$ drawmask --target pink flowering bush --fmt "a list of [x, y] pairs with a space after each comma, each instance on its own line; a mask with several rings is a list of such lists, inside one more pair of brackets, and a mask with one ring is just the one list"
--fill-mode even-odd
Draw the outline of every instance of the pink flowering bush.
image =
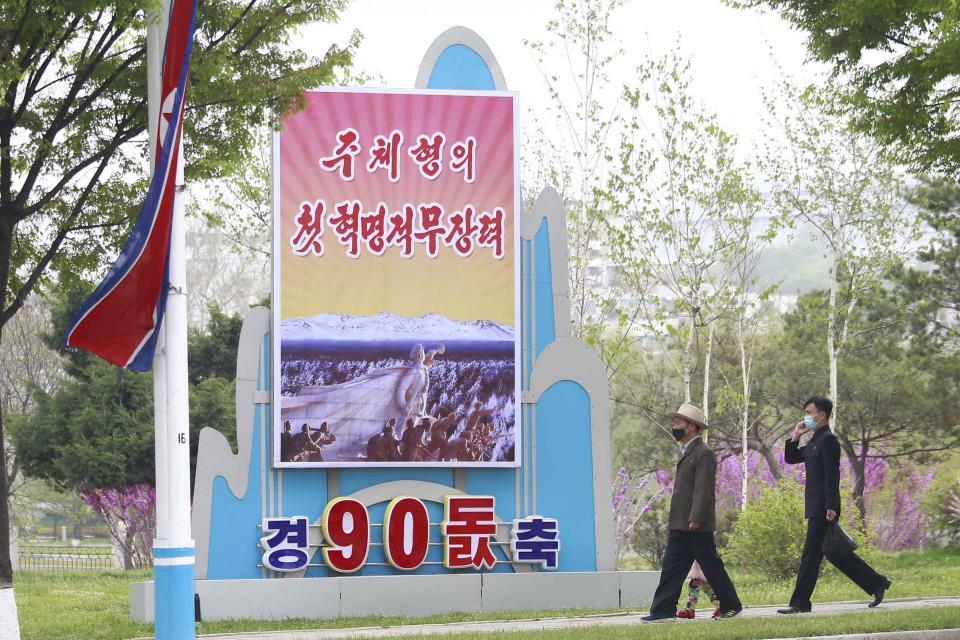
[[930, 485], [933, 475], [932, 471], [924, 474], [915, 471], [902, 473], [888, 493], [870, 492], [865, 497], [867, 504], [867, 529], [878, 549], [889, 551], [920, 548], [926, 540], [927, 532], [927, 519], [921, 507], [923, 499]]
[[624, 468], [620, 468], [613, 483], [613, 505], [614, 527], [616, 538], [616, 559], [619, 564], [631, 544], [634, 529], [638, 522], [655, 504], [667, 490], [667, 476], [662, 472], [657, 472], [653, 478], [648, 474], [630, 473]]
[[89, 488], [78, 490], [78, 496], [106, 522], [111, 536], [122, 551], [124, 569], [147, 567], [151, 565], [153, 539], [155, 534], [155, 490], [148, 482], [118, 489], [103, 488], [105, 489]]

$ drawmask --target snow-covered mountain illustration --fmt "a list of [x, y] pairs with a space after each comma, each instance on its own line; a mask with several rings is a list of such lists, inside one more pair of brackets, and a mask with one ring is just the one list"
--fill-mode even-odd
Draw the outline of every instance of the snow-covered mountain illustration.
[[379, 341], [438, 341], [501, 342], [514, 340], [514, 327], [487, 320], [458, 321], [449, 319], [440, 314], [432, 313], [417, 317], [407, 317], [385, 312], [372, 316], [355, 316], [343, 314], [321, 314], [305, 318], [292, 318], [281, 321], [281, 340], [286, 341], [321, 341], [346, 342], [374, 340]]

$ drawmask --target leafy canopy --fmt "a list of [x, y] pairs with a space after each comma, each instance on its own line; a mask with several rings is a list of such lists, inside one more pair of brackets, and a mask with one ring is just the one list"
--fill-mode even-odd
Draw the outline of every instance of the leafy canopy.
[[731, 6], [772, 9], [793, 25], [808, 34], [807, 47], [811, 58], [833, 65], [835, 74], [850, 79], [848, 97], [858, 127], [899, 150], [904, 158], [919, 168], [955, 175], [960, 171], [960, 14], [960, 3], [953, 0], [732, 0], [726, 0]]

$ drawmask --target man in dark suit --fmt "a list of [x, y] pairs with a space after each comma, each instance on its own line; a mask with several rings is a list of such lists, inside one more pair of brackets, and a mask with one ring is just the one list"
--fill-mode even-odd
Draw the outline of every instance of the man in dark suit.
[[683, 404], [678, 411], [667, 415], [673, 420], [673, 436], [681, 445], [670, 508], [669, 525], [670, 531], [659, 582], [649, 615], [643, 617], [644, 622], [671, 619], [676, 616], [678, 599], [694, 560], [698, 562], [707, 580], [719, 598], [719, 618], [732, 618], [741, 612], [742, 604], [718, 554], [714, 540], [715, 524], [715, 485], [716, 463], [713, 451], [700, 439], [701, 431], [706, 428], [701, 411], [693, 405]]
[[[834, 404], [830, 399], [814, 395], [804, 405], [804, 420], [795, 425], [792, 437], [786, 441], [785, 460], [791, 464], [803, 463], [805, 467], [805, 516], [807, 520], [807, 532], [795, 588], [788, 607], [777, 610], [783, 614], [809, 612], [812, 607], [810, 598], [815, 588], [823, 556], [822, 545], [829, 523], [838, 520], [840, 513], [840, 446], [828, 425]], [[874, 596], [874, 601], [868, 606], [875, 607], [882, 602], [885, 592], [891, 585], [890, 580], [878, 573], [854, 553], [842, 558], [828, 558], [836, 567], [867, 593]], [[805, 446], [799, 447], [799, 438], [810, 432], [814, 433]]]

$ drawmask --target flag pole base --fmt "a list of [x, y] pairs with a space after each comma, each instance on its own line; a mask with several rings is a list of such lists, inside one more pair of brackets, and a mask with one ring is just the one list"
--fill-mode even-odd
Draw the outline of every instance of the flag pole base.
[[154, 572], [155, 590], [154, 595], [155, 617], [155, 640], [194, 640], [196, 636], [194, 599], [195, 593], [195, 552], [193, 547], [161, 547], [155, 546], [153, 550], [154, 554]]

